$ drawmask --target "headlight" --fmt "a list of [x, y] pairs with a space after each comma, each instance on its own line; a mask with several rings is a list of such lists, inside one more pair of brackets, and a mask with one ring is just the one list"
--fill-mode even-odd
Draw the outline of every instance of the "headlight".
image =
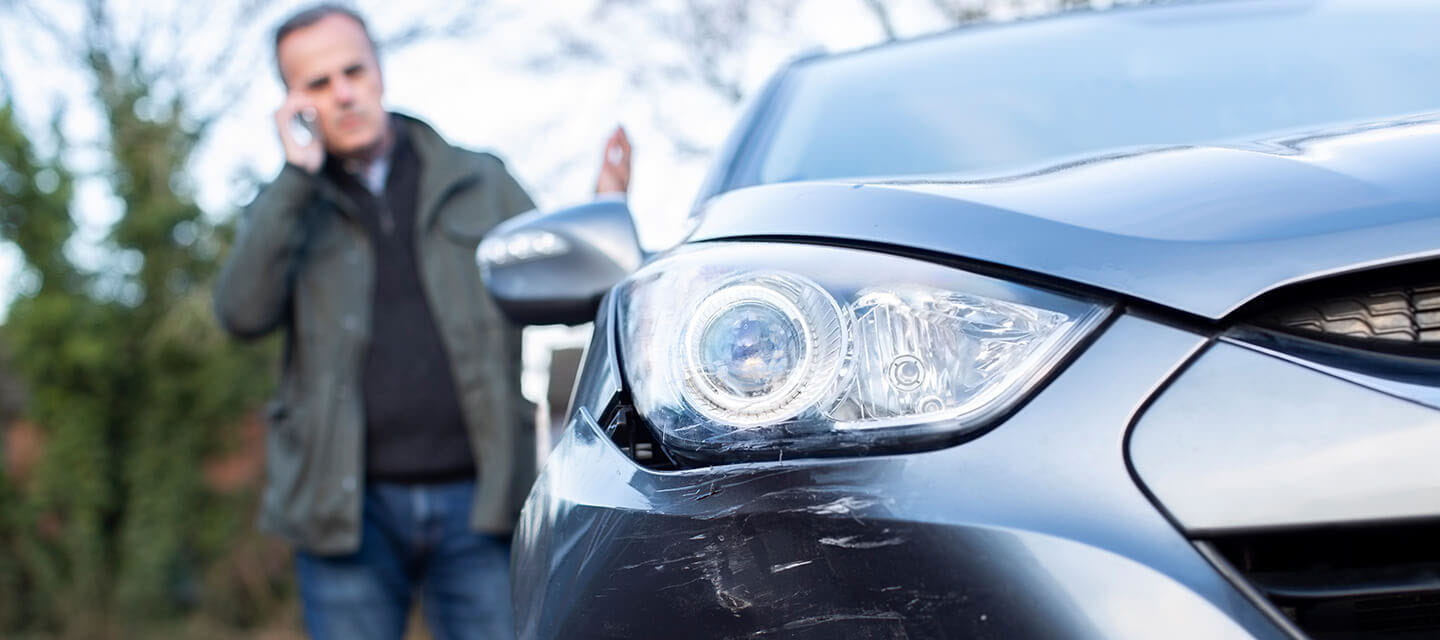
[[672, 378], [682, 384], [682, 396], [702, 415], [720, 424], [747, 427], [777, 423], [794, 417], [823, 398], [829, 381], [838, 377], [847, 341], [842, 309], [820, 286], [794, 275], [751, 273], [722, 282], [700, 298], [679, 336], [683, 350]]
[[854, 250], [802, 244], [713, 244], [680, 252], [648, 265], [622, 286], [619, 296], [621, 360], [635, 406], [671, 451], [685, 458], [711, 461], [859, 452], [939, 445], [977, 433], [1017, 405], [1109, 312], [1101, 304], [911, 259]]

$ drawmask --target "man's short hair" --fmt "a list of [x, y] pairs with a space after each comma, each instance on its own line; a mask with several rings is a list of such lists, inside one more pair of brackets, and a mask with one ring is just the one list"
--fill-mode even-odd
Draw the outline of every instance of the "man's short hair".
[[363, 17], [356, 11], [348, 7], [331, 3], [322, 3], [300, 11], [294, 14], [279, 25], [275, 32], [273, 47], [277, 70], [284, 85], [285, 79], [279, 61], [279, 47], [283, 39], [295, 31], [308, 27], [329, 16], [338, 15], [351, 19], [360, 26], [370, 44], [372, 52], [378, 52], [373, 38]]

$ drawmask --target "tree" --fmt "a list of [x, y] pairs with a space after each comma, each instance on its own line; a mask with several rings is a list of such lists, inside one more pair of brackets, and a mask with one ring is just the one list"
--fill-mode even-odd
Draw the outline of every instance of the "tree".
[[[220, 426], [234, 422], [257, 401], [266, 366], [263, 354], [242, 352], [227, 343], [209, 321], [194, 316], [208, 307], [203, 285], [216, 259], [200, 240], [215, 238], [216, 230], [202, 226], [198, 209], [171, 188], [190, 139], [172, 121], [136, 117], [133, 103], [145, 94], [122, 74], [97, 62], [95, 70], [117, 138], [115, 182], [128, 211], [113, 233], [119, 248], [143, 253], [146, 263], [124, 283], [137, 295], [117, 298], [97, 286], [98, 278], [81, 272], [66, 258], [64, 248], [76, 229], [69, 213], [72, 178], [58, 158], [40, 158], [18, 126], [8, 102], [0, 112], [0, 158], [6, 195], [0, 218], [4, 238], [20, 248], [35, 284], [16, 301], [3, 333], [15, 368], [28, 390], [26, 416], [45, 433], [45, 452], [28, 486], [3, 488], [4, 562], [9, 567], [4, 621], [12, 626], [62, 629], [76, 635], [104, 636], [114, 613], [146, 614], [174, 607], [173, 583], [187, 553], [203, 553], [204, 521], [218, 516], [201, 492], [197, 461], [225, 443]], [[193, 225], [194, 238], [176, 231]]]
[[[40, 158], [16, 122], [13, 108], [6, 94], [0, 106], [0, 199], [0, 236], [16, 244], [21, 250], [31, 271], [26, 276], [38, 284], [31, 287], [33, 297], [63, 295], [74, 286], [73, 275], [62, 255], [63, 243], [74, 228], [67, 210], [70, 186], [69, 175], [54, 160]], [[43, 604], [26, 597], [27, 592], [48, 586], [53, 573], [49, 571], [36, 533], [37, 521], [34, 506], [22, 498], [7, 469], [0, 478], [0, 562], [0, 631], [44, 614], [35, 609]], [[25, 356], [13, 353], [16, 347], [6, 331], [6, 374], [12, 388], [25, 378], [23, 368], [15, 365], [25, 362]], [[25, 347], [23, 339], [19, 347], [22, 352]]]

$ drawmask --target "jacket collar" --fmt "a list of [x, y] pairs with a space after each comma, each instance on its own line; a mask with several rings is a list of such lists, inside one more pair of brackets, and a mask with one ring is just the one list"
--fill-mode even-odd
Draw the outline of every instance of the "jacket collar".
[[479, 169], [470, 154], [449, 144], [428, 125], [410, 116], [394, 114], [397, 126], [404, 127], [423, 168], [421, 173], [417, 206], [420, 228], [428, 228], [443, 201], [456, 190], [479, 182], [481, 178]]
[[[418, 119], [402, 114], [391, 114], [393, 125], [402, 129], [399, 133], [407, 137], [422, 165], [416, 211], [420, 228], [426, 228], [432, 221], [440, 205], [454, 190], [480, 182], [481, 176], [479, 170], [467, 153], [449, 144], [431, 127]], [[331, 179], [318, 180], [320, 196], [333, 203], [346, 215], [353, 217], [359, 210], [358, 205]]]

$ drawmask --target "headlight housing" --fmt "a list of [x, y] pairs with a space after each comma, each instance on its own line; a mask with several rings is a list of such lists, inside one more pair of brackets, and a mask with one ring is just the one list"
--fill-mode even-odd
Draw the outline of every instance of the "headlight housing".
[[621, 362], [635, 406], [674, 456], [707, 462], [878, 451], [935, 446], [973, 435], [1005, 415], [1053, 370], [1108, 314], [1109, 308], [1094, 301], [1040, 290], [923, 261], [851, 249], [775, 243], [724, 243], [685, 249], [648, 265], [621, 286], [619, 297]]

